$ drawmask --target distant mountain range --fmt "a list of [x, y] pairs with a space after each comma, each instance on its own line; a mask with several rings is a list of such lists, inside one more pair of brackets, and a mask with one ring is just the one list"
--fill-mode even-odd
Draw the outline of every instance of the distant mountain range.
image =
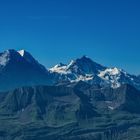
[[8, 50], [0, 54], [0, 90], [6, 90], [13, 89], [18, 87], [34, 85], [54, 85], [67, 82], [71, 83], [81, 81], [83, 81], [92, 85], [99, 85], [102, 87], [106, 87], [108, 86], [113, 88], [117, 88], [121, 86], [123, 84], [129, 84], [133, 86], [138, 89], [140, 89], [140, 78], [137, 76], [129, 74], [123, 70], [115, 67], [114, 68], [110, 68], [105, 66], [103, 66], [93, 61], [89, 58], [86, 56], [82, 56], [84, 57], [74, 60], [72, 60], [68, 65], [60, 63], [48, 70], [35, 59], [33, 58], [31, 54], [24, 50], [17, 51], [15, 50]]
[[106, 67], [99, 64], [93, 61], [89, 58], [85, 56], [83, 56], [83, 57], [79, 59], [73, 60], [67, 65], [61, 63], [57, 65], [50, 69], [50, 72], [55, 73], [59, 79], [58, 82], [63, 81], [67, 81], [71, 82], [82, 81], [92, 84], [97, 85], [99, 85], [103, 87], [110, 86], [113, 88], [117, 88], [121, 86], [123, 84], [129, 84], [139, 89], [140, 89], [140, 81], [138, 77], [139, 76], [132, 75], [128, 73], [122, 69], [119, 69], [115, 67], [113, 68]]
[[0, 54], [0, 127], [0, 140], [136, 140], [140, 139], [140, 76], [137, 76], [129, 74], [123, 70], [115, 67], [111, 68], [96, 63], [86, 56], [73, 60], [68, 65], [60, 63], [49, 69], [47, 69], [31, 56], [31, 54], [24, 50], [17, 51], [15, 50], [8, 50]]

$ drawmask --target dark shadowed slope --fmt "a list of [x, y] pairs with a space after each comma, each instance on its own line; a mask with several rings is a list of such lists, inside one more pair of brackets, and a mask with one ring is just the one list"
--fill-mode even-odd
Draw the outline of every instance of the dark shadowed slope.
[[124, 139], [131, 140], [134, 138], [140, 138], [140, 128], [140, 92], [131, 86], [129, 85], [124, 85], [117, 89], [107, 88], [96, 88], [91, 87], [84, 89], [82, 89], [75, 85], [74, 87], [56, 86], [39, 86], [18, 88], [18, 89], [0, 94], [0, 120], [1, 124], [0, 129], [0, 138], [8, 140], [47, 140], [45, 139], [54, 140], [108, 140], [120, 140]]
[[40, 64], [27, 52], [22, 52], [22, 54], [14, 50], [8, 50], [0, 54], [0, 90], [6, 90], [27, 85], [32, 85], [45, 84], [49, 84], [51, 81], [50, 77], [49, 79], [49, 74], [45, 67]]

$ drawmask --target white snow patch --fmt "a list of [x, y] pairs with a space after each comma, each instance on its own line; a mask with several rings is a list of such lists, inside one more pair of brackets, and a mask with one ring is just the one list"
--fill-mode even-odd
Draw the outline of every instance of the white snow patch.
[[78, 76], [77, 79], [72, 81], [72, 82], [77, 81], [88, 81], [93, 80], [93, 75], [86, 74], [85, 76], [81, 75]]
[[23, 58], [25, 51], [25, 50], [19, 50], [18, 52]]
[[75, 63], [75, 60], [71, 60], [67, 67], [68, 68]]
[[107, 107], [111, 110], [114, 110], [115, 108], [111, 106], [109, 106]]
[[102, 71], [97, 75], [104, 80], [109, 82], [110, 83], [112, 88], [116, 88], [120, 87], [121, 83], [120, 85], [119, 81], [121, 73], [121, 69], [119, 69], [115, 67], [116, 68], [107, 68], [106, 70]]
[[50, 69], [51, 72], [55, 72], [61, 74], [65, 74], [65, 75], [69, 73], [71, 73], [66, 70], [67, 68], [67, 66], [66, 65], [60, 66], [62, 65], [58, 64], [57, 65], [51, 68]]
[[[65, 79], [71, 82], [74, 82], [83, 81], [91, 83], [96, 81], [96, 80], [93, 74], [88, 74], [88, 72], [82, 71], [81, 68], [82, 66], [84, 69], [84, 65], [79, 67], [79, 65], [74, 63], [77, 61], [73, 60], [67, 65], [61, 64], [59, 64], [51, 68], [50, 71], [50, 72], [54, 73], [53, 72], [60, 74], [60, 78], [61, 80], [61, 76], [65, 77]], [[102, 71], [98, 71], [97, 75], [96, 76], [100, 77], [97, 79], [97, 83], [101, 84], [100, 85], [108, 86], [108, 85], [113, 88], [118, 88], [124, 83], [126, 83], [130, 81], [135, 82], [135, 78], [134, 78], [122, 69], [119, 69], [116, 67], [113, 68], [106, 68], [106, 69]], [[99, 79], [99, 81], [98, 83], [98, 79]]]
[[108, 68], [104, 71], [101, 71], [99, 75], [101, 77], [103, 77], [107, 74], [112, 75], [112, 76], [120, 74], [120, 70], [119, 69], [115, 67], [116, 68]]
[[134, 81], [134, 78], [129, 78], [133, 81]]
[[0, 64], [1, 66], [5, 66], [9, 60], [10, 59], [9, 56], [9, 51], [7, 51], [1, 55], [0, 58]]

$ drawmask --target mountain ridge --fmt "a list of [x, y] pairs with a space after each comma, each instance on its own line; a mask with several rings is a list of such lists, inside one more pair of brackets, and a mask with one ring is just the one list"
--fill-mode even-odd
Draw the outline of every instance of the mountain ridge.
[[17, 88], [11, 91], [5, 92], [0, 92], [0, 120], [1, 124], [0, 129], [0, 138], [10, 140], [38, 140], [42, 139], [43, 140], [47, 139], [56, 140], [106, 140], [119, 140], [124, 139], [131, 140], [135, 138], [140, 138], [139, 124], [140, 108], [140, 91], [127, 84], [115, 89], [107, 87], [103, 89], [99, 87], [97, 89], [90, 87], [81, 90], [81, 86], [76, 87], [54, 86], [37, 86]]
[[65, 65], [67, 64], [61, 66], [59, 64], [49, 69], [52, 73], [60, 74], [59, 78], [58, 78], [60, 81], [61, 77], [65, 79], [67, 81], [73, 82], [78, 81], [85, 81], [88, 83], [93, 84], [97, 84], [97, 83], [102, 86], [111, 86], [112, 88], [116, 88], [123, 84], [127, 83], [132, 85], [137, 88], [140, 88], [140, 82], [137, 76], [133, 75], [132, 75], [121, 69], [115, 68], [117, 67], [111, 68], [107, 67], [99, 64], [93, 61], [89, 58], [85, 56], [82, 57], [78, 59], [74, 60], [72, 60], [69, 64]]
[[[46, 68], [41, 64], [28, 52], [24, 50], [17, 51], [13, 49], [11, 49], [1, 53], [0, 54], [0, 83], [1, 85], [0, 90], [6, 90], [18, 87], [32, 85], [45, 84], [50, 85], [54, 85], [60, 83], [68, 82], [71, 83], [81, 81], [83, 81], [89, 84], [94, 85], [99, 85], [103, 87], [111, 86], [113, 88], [117, 88], [121, 86], [123, 84], [129, 84], [137, 88], [138, 89], [140, 89], [140, 79], [138, 76], [132, 75], [121, 69], [115, 68], [117, 67], [111, 68], [107, 67], [97, 63], [93, 61], [88, 57], [87, 56], [83, 56], [80, 58], [75, 59], [77, 60], [71, 60], [70, 63], [66, 64], [61, 63], [49, 69]], [[6, 83], [8, 84], [3, 84]]]
[[[45, 80], [47, 79], [52, 80], [48, 78], [49, 73], [48, 72], [46, 68], [42, 65], [37, 62], [29, 53], [25, 53], [29, 55], [21, 56], [16, 50], [10, 49], [12, 50], [8, 50], [0, 54], [0, 90], [7, 90], [22, 86], [38, 84], [49, 84], [49, 81]], [[30, 62], [29, 60], [30, 57]]]
[[5, 140], [65, 140], [117, 140], [128, 139], [126, 140], [140, 139], [140, 92], [139, 88], [140, 80], [138, 76], [131, 75], [121, 69], [105, 67], [93, 61], [89, 58], [84, 56], [75, 60], [73, 60], [68, 64], [63, 64], [61, 63], [57, 65], [52, 69], [47, 69], [31, 56], [32, 55], [24, 50], [19, 51], [13, 50], [9, 50], [2, 53], [0, 53], [0, 124], [0, 139]]

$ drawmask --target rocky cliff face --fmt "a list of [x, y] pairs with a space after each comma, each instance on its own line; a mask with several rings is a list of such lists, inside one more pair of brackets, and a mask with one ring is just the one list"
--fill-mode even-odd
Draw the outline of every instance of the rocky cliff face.
[[[17, 139], [22, 140], [29, 140], [27, 139], [36, 140], [40, 139], [44, 140], [46, 139], [57, 140], [88, 140], [92, 139], [99, 140], [109, 139], [112, 140], [131, 139], [132, 137], [139, 138], [140, 131], [139, 130], [140, 123], [139, 119], [140, 115], [140, 92], [131, 86], [129, 85], [124, 85], [117, 89], [96, 87], [81, 88], [79, 85], [84, 84], [81, 82], [77, 85], [62, 86], [41, 86], [25, 87], [16, 89], [8, 92], [4, 92], [0, 93], [0, 121], [2, 125], [0, 127], [0, 139], [15, 140]], [[132, 128], [135, 131], [131, 131]]]

